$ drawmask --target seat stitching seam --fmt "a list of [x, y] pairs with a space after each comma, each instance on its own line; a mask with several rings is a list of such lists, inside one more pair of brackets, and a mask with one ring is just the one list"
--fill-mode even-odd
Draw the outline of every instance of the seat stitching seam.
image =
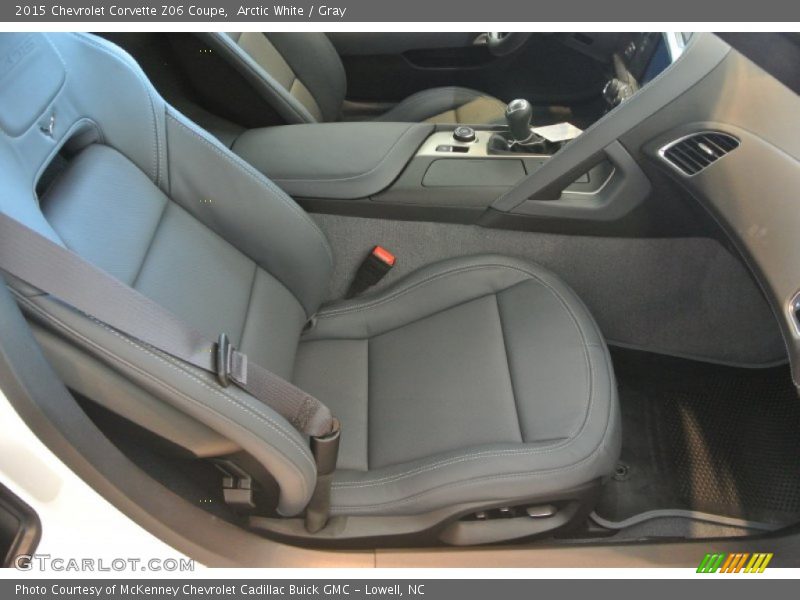
[[344, 308], [318, 312], [317, 319], [329, 318], [342, 315], [369, 310], [395, 300], [419, 287], [448, 276], [476, 270], [498, 268], [514, 270], [528, 275], [549, 289], [552, 289], [550, 285], [533, 272], [516, 266], [499, 263], [488, 263], [458, 267], [441, 272], [433, 274], [421, 280], [400, 288], [385, 297]]
[[163, 222], [171, 199], [166, 198], [153, 231], [153, 233], [148, 243], [137, 271], [129, 287], [134, 288], [143, 270], [149, 254], [152, 248], [161, 226]]
[[314, 230], [325, 243], [323, 244], [330, 258], [330, 251], [327, 247], [327, 241], [316, 223], [294, 203], [289, 201], [285, 196], [285, 192], [273, 184], [271, 180], [267, 178], [261, 173], [254, 170], [251, 166], [240, 159], [238, 155], [225, 153], [232, 151], [217, 146], [216, 144], [199, 133], [176, 117], [172, 112], [168, 111], [167, 115], [170, 119], [183, 128], [206, 145], [213, 151], [228, 162], [250, 176], [252, 180], [259, 184], [264, 186], [270, 191], [274, 193], [276, 198], [289, 208], [302, 220], [311, 225]]
[[504, 456], [531, 456], [548, 454], [562, 449], [574, 443], [578, 438], [588, 419], [588, 415], [591, 410], [594, 396], [593, 389], [590, 387], [590, 395], [585, 418], [580, 427], [577, 435], [560, 442], [535, 449], [528, 449], [493, 451], [485, 451], [467, 454], [455, 458], [447, 459], [400, 473], [372, 480], [356, 481], [345, 481], [333, 483], [333, 487], [344, 489], [372, 487], [398, 481], [416, 475], [435, 470], [444, 467], [465, 462], [487, 458], [494, 458]]
[[[527, 477], [537, 477], [554, 473], [563, 473], [577, 469], [584, 463], [592, 459], [605, 449], [609, 443], [608, 434], [611, 424], [615, 406], [615, 402], [610, 402], [606, 413], [607, 419], [601, 439], [589, 455], [572, 464], [552, 469], [528, 471], [523, 473], [517, 473], [501, 475], [491, 475], [454, 482], [432, 489], [426, 490], [403, 499], [377, 504], [357, 506], [340, 506], [332, 508], [332, 512], [338, 512], [355, 509], [359, 510], [389, 506], [394, 506], [412, 502], [422, 496], [440, 489], [464, 486], [479, 482], [506, 479], [523, 479]], [[613, 389], [613, 379], [609, 377], [608, 387], [609, 394]], [[607, 354], [605, 360], [607, 367], [611, 367]]]
[[512, 400], [514, 407], [520, 436], [520, 440], [524, 443], [525, 439], [525, 435], [522, 428], [522, 423], [520, 417], [520, 412], [518, 403], [515, 383], [511, 368], [510, 359], [507, 340], [503, 323], [502, 311], [500, 306], [499, 295], [496, 293], [493, 294], [499, 323], [500, 332], [506, 365], [508, 374], [509, 382], [511, 388]]
[[157, 115], [151, 89], [152, 85], [141, 72], [138, 64], [134, 62], [132, 64], [124, 57], [111, 50], [111, 49], [82, 34], [73, 33], [72, 36], [85, 45], [89, 45], [109, 56], [124, 66], [132, 70], [142, 86], [147, 95], [151, 111], [151, 116], [154, 139], [152, 158], [153, 158], [153, 179], [157, 186], [160, 184], [160, 156], [162, 153], [161, 140], [158, 132], [157, 119]]
[[476, 301], [485, 299], [495, 294], [495, 292], [490, 292], [473, 297], [468, 297], [461, 299], [456, 303], [423, 315], [424, 316], [413, 317], [412, 320], [404, 321], [399, 324], [390, 326], [389, 328], [368, 334], [363, 337], [351, 338], [342, 338], [331, 334], [323, 337], [313, 338], [307, 341], [350, 339], [370, 339], [380, 337], [385, 335], [427, 319], [438, 316], [451, 310], [457, 309]]
[[238, 340], [238, 344], [241, 346], [245, 333], [250, 311], [252, 305], [255, 286], [259, 268], [258, 264], [253, 261], [252, 260], [254, 269], [253, 276], [251, 281], [247, 304], [244, 312], [244, 316]]
[[[588, 367], [586, 371], [589, 382], [588, 389], [588, 400], [583, 421], [571, 434], [571, 438], [560, 444], [554, 446], [548, 450], [540, 449], [532, 450], [504, 451], [500, 452], [488, 451], [470, 454], [421, 467], [404, 472], [370, 481], [348, 481], [334, 483], [333, 488], [350, 488], [367, 487], [400, 480], [416, 474], [440, 468], [440, 467], [465, 461], [497, 456], [512, 455], [529, 455], [546, 454], [574, 443], [580, 436], [585, 429], [594, 401], [595, 389], [592, 384], [594, 379], [594, 370], [587, 348], [597, 346], [599, 344], [589, 344], [579, 323], [572, 310], [560, 294], [545, 282], [528, 271], [507, 265], [494, 265], [518, 270], [528, 273], [546, 287], [559, 301], [570, 317], [583, 342], [584, 358]], [[481, 267], [472, 266], [473, 269]]]
[[500, 475], [490, 475], [452, 482], [435, 488], [428, 489], [407, 497], [382, 503], [363, 505], [343, 505], [332, 507], [332, 512], [339, 512], [351, 510], [361, 510], [384, 507], [391, 507], [410, 503], [426, 495], [440, 490], [456, 488], [471, 485], [475, 483], [495, 480], [532, 478], [555, 473], [564, 473], [578, 469], [586, 462], [593, 459], [602, 447], [598, 446], [590, 455], [573, 464], [552, 469], [529, 471]]
[[601, 440], [590, 454], [576, 462], [565, 466], [548, 469], [543, 469], [499, 475], [487, 475], [453, 482], [434, 488], [422, 491], [406, 498], [368, 505], [337, 506], [334, 510], [338, 511], [354, 509], [365, 509], [399, 505], [409, 503], [427, 494], [444, 489], [465, 486], [480, 482], [505, 479], [523, 479], [527, 477], [537, 477], [554, 473], [564, 473], [578, 469], [585, 463], [595, 458], [604, 448], [607, 444], [607, 433], [611, 421], [609, 417]]

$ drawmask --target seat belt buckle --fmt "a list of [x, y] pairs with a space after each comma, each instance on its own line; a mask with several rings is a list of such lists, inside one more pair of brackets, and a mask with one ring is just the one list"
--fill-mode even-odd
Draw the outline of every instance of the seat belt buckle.
[[361, 293], [379, 282], [393, 267], [396, 261], [396, 257], [389, 251], [381, 246], [375, 246], [359, 267], [357, 271], [354, 279], [347, 293], [346, 298], [351, 298]]

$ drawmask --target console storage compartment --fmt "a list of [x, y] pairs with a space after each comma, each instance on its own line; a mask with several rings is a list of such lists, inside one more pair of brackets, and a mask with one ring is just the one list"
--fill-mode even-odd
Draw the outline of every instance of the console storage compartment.
[[232, 150], [267, 176], [293, 197], [306, 198], [354, 199], [369, 197], [388, 188], [404, 169], [422, 144], [434, 130], [434, 126], [429, 124], [354, 122], [291, 125], [247, 130], [233, 143]]

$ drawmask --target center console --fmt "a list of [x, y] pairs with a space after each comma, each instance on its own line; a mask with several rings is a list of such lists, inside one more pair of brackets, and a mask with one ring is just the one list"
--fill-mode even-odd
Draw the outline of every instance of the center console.
[[[581, 146], [582, 131], [565, 122], [540, 128], [531, 125], [532, 109], [526, 100], [515, 100], [506, 107], [506, 124], [477, 126], [379, 122], [348, 122], [282, 126], [245, 131], [234, 143], [231, 149], [270, 178], [310, 212], [412, 220], [424, 220], [482, 224], [487, 226], [560, 231], [564, 226], [572, 228], [590, 225], [594, 232], [627, 216], [649, 191], [649, 184], [623, 147], [617, 143], [565, 167], [551, 168], [556, 156], [563, 157], [566, 147]], [[532, 196], [520, 197], [520, 189], [533, 180], [544, 182]]]
[[[552, 141], [540, 136], [534, 127], [525, 144], [517, 140], [507, 127], [459, 127], [439, 128], [428, 136], [411, 158], [406, 168], [394, 184], [371, 199], [377, 203], [436, 208], [449, 208], [471, 210], [486, 210], [498, 198], [540, 167], [570, 139], [556, 139]], [[590, 193], [600, 187], [610, 174], [610, 165], [597, 165], [597, 167], [579, 175], [566, 193]], [[541, 128], [545, 134], [556, 131], [555, 127]], [[581, 132], [572, 128], [575, 136]], [[570, 129], [567, 124], [561, 129]]]
[[[368, 216], [474, 222], [499, 198], [539, 168], [581, 131], [567, 123], [538, 128], [530, 126], [531, 106], [523, 99], [509, 104], [505, 125], [465, 126], [412, 123], [356, 122], [295, 125], [248, 130], [235, 141], [231, 149], [266, 175], [309, 210]], [[602, 188], [614, 170], [608, 162], [602, 162], [577, 175], [562, 195], [591, 194]]]

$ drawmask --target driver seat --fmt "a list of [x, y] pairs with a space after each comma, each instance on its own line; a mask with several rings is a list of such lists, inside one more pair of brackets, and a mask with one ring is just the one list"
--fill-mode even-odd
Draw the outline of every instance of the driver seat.
[[[341, 116], [347, 86], [345, 70], [339, 55], [326, 35], [320, 32], [241, 32], [237, 33], [210, 32], [195, 34], [202, 40], [221, 58], [243, 76], [256, 93], [289, 124], [338, 121]], [[482, 92], [462, 87], [438, 87], [421, 91], [406, 98], [384, 113], [373, 119], [378, 121], [481, 124], [503, 123], [506, 104], [500, 100]]]
[[0, 211], [76, 254], [164, 307], [210, 340], [230, 331], [232, 343], [253, 361], [325, 402], [342, 423], [342, 439], [330, 496], [331, 523], [318, 534], [306, 531], [301, 518], [316, 488], [317, 468], [307, 439], [280, 414], [244, 390], [108, 326], [13, 278], [11, 286], [51, 364], [71, 390], [170, 442], [185, 455], [226, 464], [222, 487], [251, 512], [251, 525], [288, 538], [361, 539], [429, 535], [452, 544], [486, 543], [554, 531], [585, 519], [601, 483], [612, 473], [620, 450], [619, 406], [609, 351], [589, 310], [564, 282], [535, 264], [504, 256], [465, 256], [423, 267], [384, 292], [321, 306], [335, 265], [328, 241], [313, 220], [272, 182], [165, 102], [130, 57], [109, 43], [87, 34], [0, 34], [0, 55], [18, 57], [0, 88], [0, 176], [3, 182]]

